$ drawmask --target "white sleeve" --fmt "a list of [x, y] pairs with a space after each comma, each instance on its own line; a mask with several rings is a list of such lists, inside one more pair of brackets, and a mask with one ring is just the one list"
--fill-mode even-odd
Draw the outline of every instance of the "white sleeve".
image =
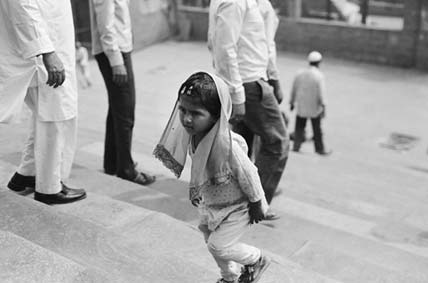
[[239, 184], [240, 187], [243, 192], [248, 198], [250, 202], [256, 202], [265, 198], [264, 192], [262, 186], [257, 167], [251, 162], [247, 155], [238, 144], [235, 143], [231, 146], [235, 146], [232, 151], [232, 168], [234, 176]]
[[117, 42], [117, 38], [115, 30], [115, 5], [114, 0], [92, 0], [96, 21], [97, 26], [95, 27], [99, 30], [101, 44], [104, 52], [108, 58], [111, 66], [123, 65], [124, 63], [122, 55]]
[[41, 54], [55, 51], [53, 44], [49, 36], [48, 26], [40, 12], [39, 6], [36, 0], [1, 0], [5, 6], [7, 12], [11, 23], [11, 33], [15, 35], [17, 46], [25, 59], [27, 59]]
[[263, 18], [265, 27], [265, 32], [267, 41], [268, 49], [268, 54], [269, 58], [268, 62], [267, 75], [269, 79], [279, 80], [279, 75], [276, 62], [277, 56], [275, 38], [276, 33], [279, 24], [279, 20], [277, 15], [271, 4], [268, 0], [259, 0], [259, 8]]
[[234, 104], [240, 104], [245, 102], [245, 94], [242, 79], [239, 72], [239, 67], [237, 57], [237, 44], [239, 40], [245, 12], [239, 4], [234, 1], [227, 1], [220, 4], [215, 15], [215, 22], [214, 33], [215, 33], [212, 44], [212, 48], [216, 70], [220, 76], [226, 81], [229, 86], [233, 105]]

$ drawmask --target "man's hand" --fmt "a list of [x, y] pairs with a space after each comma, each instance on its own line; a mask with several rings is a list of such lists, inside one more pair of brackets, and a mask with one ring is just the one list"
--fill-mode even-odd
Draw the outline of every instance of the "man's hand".
[[232, 113], [229, 122], [233, 125], [243, 120], [243, 119], [245, 115], [245, 103], [241, 103], [243, 104], [233, 104], [232, 107]]
[[46, 83], [47, 84], [52, 87], [56, 88], [61, 85], [62, 85], [65, 80], [65, 72], [64, 65], [55, 52], [51, 52], [49, 53], [44, 53], [43, 56], [43, 62], [46, 69], [48, 73], [48, 79]]
[[276, 98], [279, 105], [282, 101], [283, 99], [283, 93], [279, 82], [280, 81], [271, 79], [267, 82], [273, 87], [275, 98], [276, 96]]
[[260, 200], [256, 202], [250, 202], [248, 206], [249, 206], [250, 224], [257, 223], [260, 221], [262, 221], [264, 218], [264, 214], [262, 208], [261, 200]]
[[113, 77], [112, 79], [114, 83], [120, 86], [127, 82], [128, 80], [127, 69], [126, 71], [125, 65], [119, 65], [115, 66], [112, 66], [112, 73]]

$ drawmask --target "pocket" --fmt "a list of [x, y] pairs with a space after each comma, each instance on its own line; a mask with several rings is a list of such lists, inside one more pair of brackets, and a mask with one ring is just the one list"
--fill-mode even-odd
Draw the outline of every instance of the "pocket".
[[248, 102], [254, 102], [258, 103], [262, 101], [263, 97], [263, 90], [260, 84], [256, 81], [252, 82], [246, 83], [243, 84], [245, 92], [246, 100]]
[[260, 79], [255, 82], [259, 85], [260, 89], [261, 97], [261, 100], [269, 99], [272, 97], [274, 97], [274, 93], [273, 88], [269, 83], [262, 79]]

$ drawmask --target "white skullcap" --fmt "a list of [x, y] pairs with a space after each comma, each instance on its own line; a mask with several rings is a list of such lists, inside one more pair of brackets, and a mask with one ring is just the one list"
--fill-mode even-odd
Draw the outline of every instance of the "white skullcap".
[[322, 59], [322, 54], [317, 51], [313, 51], [311, 52], [310, 52], [307, 58], [308, 61], [312, 63], [320, 62]]

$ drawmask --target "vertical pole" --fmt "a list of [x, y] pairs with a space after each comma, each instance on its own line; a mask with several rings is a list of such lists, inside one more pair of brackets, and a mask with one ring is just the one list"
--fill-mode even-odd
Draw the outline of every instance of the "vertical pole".
[[326, 0], [326, 12], [327, 10], [326, 18], [327, 20], [331, 20], [332, 19], [331, 15], [332, 9], [331, 1], [330, 0]]
[[288, 11], [287, 16], [294, 19], [297, 19], [301, 17], [302, 4], [302, 0], [288, 0], [287, 13]]
[[412, 67], [416, 66], [419, 49], [419, 44], [421, 31], [422, 19], [422, 13], [423, 3], [427, 0], [406, 0], [404, 3], [404, 8], [405, 12], [404, 17], [404, 24], [403, 31], [404, 33], [413, 37], [413, 53], [411, 65]]
[[361, 16], [361, 23], [365, 25], [366, 25], [367, 21], [367, 19], [369, 12], [369, 0], [361, 0], [360, 4]]

